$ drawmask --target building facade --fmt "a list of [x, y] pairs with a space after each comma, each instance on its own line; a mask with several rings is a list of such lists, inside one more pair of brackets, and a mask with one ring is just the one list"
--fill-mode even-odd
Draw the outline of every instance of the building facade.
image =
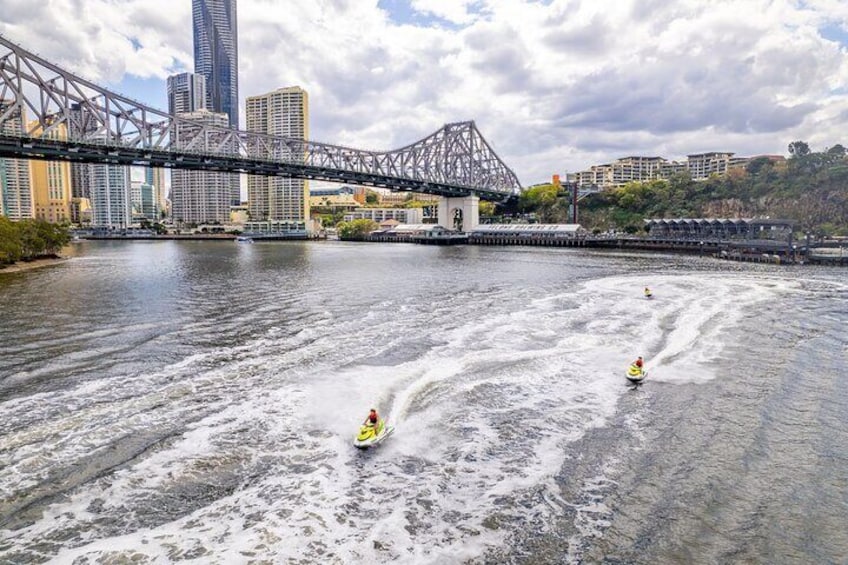
[[[30, 182], [32, 190], [34, 214], [36, 218], [52, 223], [71, 222], [71, 165], [66, 161], [52, 161], [32, 160], [29, 165], [30, 173]], [[33, 121], [28, 125], [34, 135], [56, 140], [67, 140], [67, 128], [64, 123], [56, 125], [44, 135], [38, 121]]]
[[734, 153], [728, 152], [707, 152], [709, 153], [693, 154], [687, 156], [687, 168], [693, 180], [704, 180], [713, 174], [721, 175], [726, 174], [729, 168], [734, 161], [733, 157]]
[[131, 223], [130, 181], [130, 172], [129, 167], [112, 165], [88, 164], [87, 174], [90, 182], [91, 200], [91, 226], [112, 229], [123, 229], [129, 227]]
[[[309, 113], [307, 91], [295, 86], [281, 89], [262, 95], [248, 97], [246, 101], [246, 127], [248, 131], [297, 139], [307, 140], [309, 135], [308, 126]], [[309, 215], [310, 208], [308, 182], [302, 179], [296, 179], [250, 175], [247, 184], [250, 217], [254, 221], [272, 221], [305, 222]], [[289, 152], [275, 156], [279, 159], [294, 162], [302, 162], [306, 155]]]
[[156, 214], [156, 218], [159, 219], [168, 212], [167, 188], [166, 184], [165, 169], [159, 168], [146, 167], [144, 170], [144, 182], [153, 187], [153, 196]]
[[[175, 169], [171, 171], [171, 184], [170, 197], [172, 222], [179, 227], [192, 224], [217, 223], [224, 224], [229, 222], [231, 201], [232, 178], [238, 176], [225, 173], [202, 171], [191, 171]], [[206, 125], [218, 127], [227, 127], [228, 115], [221, 113], [214, 113], [204, 109], [178, 116]], [[180, 125], [178, 132], [180, 140], [176, 148], [186, 145], [191, 142], [193, 130], [187, 125]]]
[[[0, 159], [0, 197], [3, 214], [13, 220], [20, 220], [34, 217], [33, 199], [30, 181], [29, 161], [21, 159]], [[19, 135], [23, 134], [25, 114], [20, 107], [15, 107], [12, 116], [3, 121], [1, 132], [8, 135]], [[13, 101], [7, 100], [0, 100], [0, 113], [4, 112], [12, 105]]]
[[402, 224], [421, 224], [423, 220], [423, 210], [420, 208], [359, 208], [350, 213], [345, 214], [344, 221], [352, 221], [358, 219], [368, 219], [377, 222], [378, 224], [388, 220], [394, 220]]
[[618, 159], [612, 163], [592, 166], [587, 170], [568, 175], [568, 180], [582, 186], [597, 186], [601, 188], [613, 188], [623, 186], [629, 182], [642, 182], [659, 179], [668, 179], [676, 174], [688, 172], [693, 180], [707, 180], [712, 174], [724, 175], [733, 167], [743, 166], [750, 160], [746, 158], [734, 157], [732, 152], [711, 152], [688, 155], [686, 162], [670, 161], [660, 157], [631, 156]]
[[204, 76], [191, 73], [181, 73], [167, 78], [167, 87], [168, 105], [169, 113], [172, 115], [191, 112], [206, 108], [207, 98], [206, 80]]
[[[68, 135], [69, 139], [82, 140], [95, 136], [98, 128], [97, 124], [90, 112], [84, 107], [79, 104], [73, 104], [69, 110]], [[78, 163], [71, 163], [71, 189], [73, 198], [80, 198], [91, 199], [91, 180], [89, 176], [91, 169], [89, 165]]]
[[228, 124], [235, 127], [239, 127], [238, 84], [238, 49], [236, 0], [192, 0], [193, 35], [194, 41], [194, 64], [195, 74], [205, 77], [206, 88], [206, 108], [213, 112], [227, 114]]

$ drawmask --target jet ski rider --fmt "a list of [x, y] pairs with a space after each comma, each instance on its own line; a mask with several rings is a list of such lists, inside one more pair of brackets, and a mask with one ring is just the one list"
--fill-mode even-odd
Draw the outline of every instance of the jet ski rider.
[[369, 413], [369, 414], [363, 423], [363, 425], [369, 425], [373, 426], [376, 431], [379, 420], [379, 417], [376, 409], [372, 408]]
[[641, 370], [643, 367], [643, 360], [642, 356], [639, 356], [636, 361], [633, 362], [633, 365]]

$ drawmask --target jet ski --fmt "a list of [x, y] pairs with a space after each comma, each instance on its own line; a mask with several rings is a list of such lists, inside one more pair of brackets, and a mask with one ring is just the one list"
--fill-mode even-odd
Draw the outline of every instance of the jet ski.
[[647, 375], [647, 370], [641, 368], [634, 364], [631, 364], [627, 370], [625, 375], [628, 380], [632, 382], [637, 383], [641, 382]]
[[365, 424], [361, 426], [358, 434], [354, 441], [354, 446], [360, 449], [365, 449], [383, 442], [388, 437], [393, 433], [394, 427], [386, 424], [384, 420], [380, 419], [376, 426], [370, 423]]

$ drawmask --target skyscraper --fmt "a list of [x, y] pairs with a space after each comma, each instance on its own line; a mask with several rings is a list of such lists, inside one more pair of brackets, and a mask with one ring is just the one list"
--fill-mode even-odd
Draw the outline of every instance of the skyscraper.
[[118, 229], [129, 227], [131, 222], [130, 179], [130, 169], [126, 166], [88, 164], [87, 176], [90, 183], [90, 195], [92, 211], [91, 226]]
[[[80, 104], [72, 104], [69, 113], [68, 138], [74, 140], [82, 140], [94, 135], [98, 128], [98, 124], [88, 109]], [[84, 163], [71, 163], [71, 183], [72, 197], [91, 199], [91, 181], [90, 177], [91, 167]]]
[[[308, 136], [308, 94], [304, 89], [295, 86], [276, 90], [267, 94], [249, 97], [246, 101], [246, 122], [248, 131], [272, 135], [307, 140]], [[278, 220], [305, 222], [309, 217], [308, 183], [301, 179], [259, 176], [248, 176], [248, 196], [251, 219], [255, 221]], [[278, 158], [296, 162], [305, 158], [303, 154], [289, 154], [275, 156]]]
[[[58, 223], [71, 220], [71, 165], [66, 161], [50, 161], [34, 160], [29, 163], [30, 171], [30, 183], [32, 188], [35, 217], [51, 223]], [[67, 127], [64, 123], [56, 124], [44, 134], [38, 121], [33, 121], [28, 125], [33, 136], [40, 136], [56, 140], [67, 140]]]
[[192, 6], [194, 41], [194, 59], [195, 73], [204, 77], [206, 82], [206, 108], [213, 112], [228, 114], [229, 125], [237, 128], [239, 124], [237, 19], [236, 0], [192, 0]]
[[206, 101], [207, 95], [205, 76], [189, 73], [181, 73], [167, 78], [167, 90], [169, 114], [174, 115], [180, 113], [193, 112], [207, 107]]
[[144, 182], [153, 187], [153, 197], [157, 220], [161, 218], [163, 213], [168, 211], [167, 196], [167, 190], [165, 178], [165, 170], [161, 168], [146, 167], [144, 170]]
[[[19, 220], [34, 217], [34, 211], [29, 169], [29, 161], [21, 159], [0, 159], [0, 199], [2, 203], [1, 207], [4, 215], [13, 220]], [[24, 111], [18, 106], [11, 117], [3, 122], [0, 132], [11, 135], [19, 135], [23, 133]], [[0, 113], [4, 112], [14, 102], [9, 100], [0, 100]]]
[[[172, 169], [171, 174], [171, 216], [175, 224], [228, 223], [230, 215], [231, 195], [231, 179], [237, 175], [215, 172]], [[181, 114], [177, 116], [200, 124], [217, 127], [227, 127], [227, 114], [215, 113], [203, 109], [195, 112]], [[191, 142], [193, 134], [191, 124], [182, 124], [178, 126], [179, 142], [176, 149]]]

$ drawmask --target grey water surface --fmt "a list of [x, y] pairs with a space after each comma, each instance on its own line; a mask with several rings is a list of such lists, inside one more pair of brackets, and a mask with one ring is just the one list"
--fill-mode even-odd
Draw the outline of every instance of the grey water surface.
[[[560, 249], [321, 242], [166, 242], [83, 242], [68, 248], [69, 262], [22, 273], [0, 273], [0, 563], [848, 563], [848, 315], [845, 270], [733, 263], [702, 257]], [[395, 436], [371, 451], [354, 450], [352, 439], [371, 406], [396, 426]], [[623, 373], [636, 355], [644, 355], [650, 375], [640, 387], [629, 384]]]

